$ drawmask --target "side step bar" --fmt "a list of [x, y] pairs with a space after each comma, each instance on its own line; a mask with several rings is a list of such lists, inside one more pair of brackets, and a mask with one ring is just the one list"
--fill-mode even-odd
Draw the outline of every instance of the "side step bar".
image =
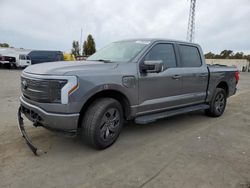
[[198, 105], [187, 107], [182, 108], [173, 110], [166, 111], [152, 114], [144, 115], [140, 116], [136, 118], [135, 119], [135, 123], [140, 124], [145, 124], [153, 122], [159, 119], [160, 119], [173, 116], [190, 112], [195, 111], [204, 110], [209, 108], [209, 105], [203, 104], [199, 104], [201, 105]]

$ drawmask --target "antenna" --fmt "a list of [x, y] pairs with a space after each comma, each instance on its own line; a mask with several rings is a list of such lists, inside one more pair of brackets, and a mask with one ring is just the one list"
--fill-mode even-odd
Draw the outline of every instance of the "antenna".
[[188, 24], [187, 36], [186, 40], [189, 42], [194, 42], [195, 26], [195, 14], [196, 0], [191, 0], [190, 5], [189, 17]]

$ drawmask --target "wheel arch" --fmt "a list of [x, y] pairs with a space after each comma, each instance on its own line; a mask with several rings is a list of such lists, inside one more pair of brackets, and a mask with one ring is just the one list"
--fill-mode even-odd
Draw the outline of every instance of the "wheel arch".
[[130, 107], [130, 103], [128, 99], [124, 94], [119, 91], [112, 89], [107, 89], [109, 90], [100, 91], [96, 93], [87, 99], [87, 100], [83, 105], [80, 112], [80, 115], [78, 123], [78, 128], [80, 128], [83, 117], [84, 116], [86, 111], [91, 104], [96, 100], [100, 98], [112, 98], [117, 100], [122, 106], [124, 113], [124, 117], [125, 119], [129, 119], [131, 110]]
[[227, 83], [228, 82], [222, 81], [218, 83], [216, 87], [216, 88], [220, 88], [225, 90], [227, 98], [229, 94], [229, 87]]

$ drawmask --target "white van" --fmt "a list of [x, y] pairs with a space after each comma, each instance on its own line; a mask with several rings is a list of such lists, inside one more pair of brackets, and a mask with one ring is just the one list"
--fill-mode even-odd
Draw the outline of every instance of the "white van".
[[25, 54], [16, 54], [18, 55], [14, 56], [16, 59], [16, 61], [15, 66], [18, 67], [23, 68], [28, 66], [31, 65], [31, 60], [29, 56]]

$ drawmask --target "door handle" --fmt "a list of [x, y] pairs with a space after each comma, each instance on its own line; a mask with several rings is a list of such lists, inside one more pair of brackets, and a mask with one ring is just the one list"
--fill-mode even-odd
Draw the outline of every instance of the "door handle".
[[171, 77], [174, 79], [179, 79], [183, 76], [179, 75], [175, 75]]

